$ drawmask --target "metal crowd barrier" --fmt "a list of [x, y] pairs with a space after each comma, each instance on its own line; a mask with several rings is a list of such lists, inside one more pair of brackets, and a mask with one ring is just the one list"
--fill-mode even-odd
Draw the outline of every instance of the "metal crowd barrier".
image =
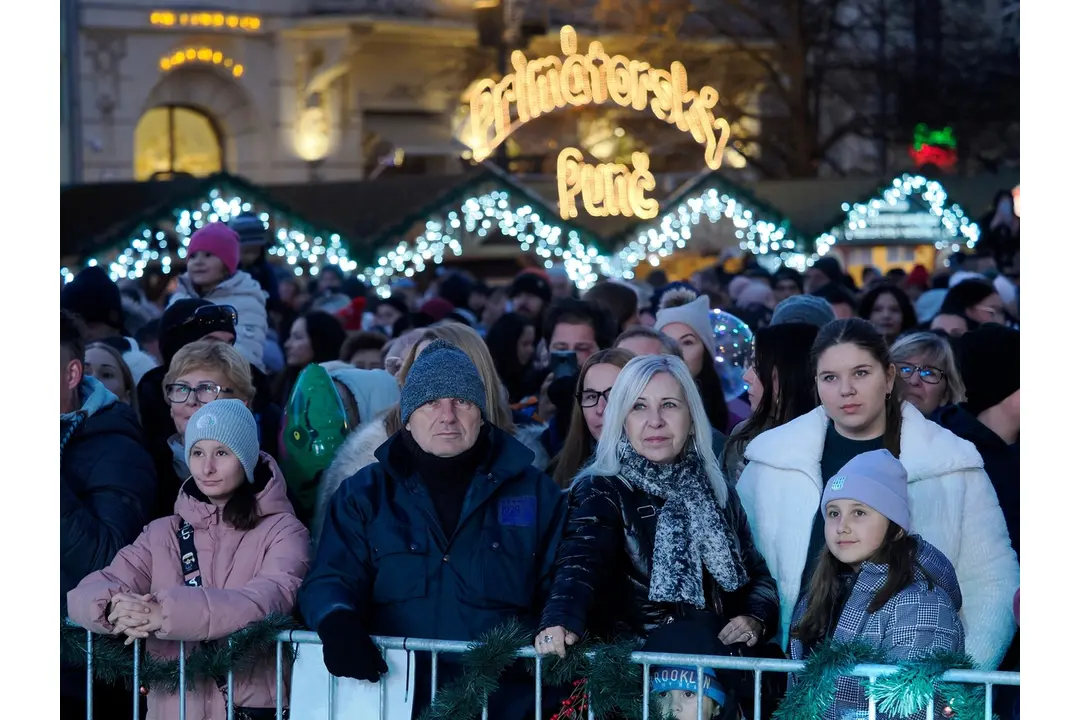
[[[762, 720], [762, 677], [764, 672], [793, 673], [803, 668], [805, 662], [789, 660], [650, 653], [636, 652], [631, 655], [631, 661], [644, 666], [642, 694], [646, 699], [650, 691], [650, 665], [696, 667], [698, 688], [703, 686], [705, 668], [753, 672], [755, 693], [753, 720]], [[415, 652], [431, 652], [431, 697], [436, 693], [438, 679], [437, 666], [439, 654], [460, 654], [468, 650], [471, 643], [412, 638], [374, 637], [377, 646], [385, 650], [407, 650], [411, 666]], [[941, 682], [983, 685], [985, 689], [985, 720], [992, 720], [992, 691], [994, 686], [1020, 686], [1020, 672], [952, 670], [942, 675]], [[282, 720], [284, 707], [284, 643], [320, 644], [317, 633], [309, 631], [287, 631], [278, 635], [276, 646], [276, 720]], [[532, 646], [519, 649], [517, 657], [534, 659], [535, 664], [535, 720], [542, 720], [541, 659]], [[88, 631], [86, 648], [87, 720], [93, 720], [93, 655], [94, 633]], [[139, 664], [141, 643], [137, 639], [133, 644], [133, 684], [132, 719], [140, 720]], [[896, 672], [897, 666], [864, 664], [855, 667], [846, 675], [872, 680]], [[185, 642], [180, 642], [179, 663], [179, 706], [180, 720], [186, 720]], [[233, 693], [233, 675], [230, 670], [227, 677], [227, 720], [234, 720]], [[330, 676], [328, 691], [328, 720], [334, 718], [334, 698], [337, 678]], [[697, 720], [703, 720], [703, 693], [697, 693]], [[869, 698], [868, 720], [877, 720], [874, 700]], [[935, 720], [935, 709], [932, 702], [926, 709], [926, 720]], [[643, 704], [643, 720], [650, 720], [649, 704], [646, 700]], [[488, 711], [485, 703], [481, 720], [488, 720]], [[591, 706], [588, 711], [588, 720], [595, 720]]]

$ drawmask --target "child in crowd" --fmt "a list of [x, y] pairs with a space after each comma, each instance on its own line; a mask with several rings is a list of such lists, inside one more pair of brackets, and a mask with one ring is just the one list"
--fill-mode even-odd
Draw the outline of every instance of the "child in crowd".
[[238, 269], [240, 258], [240, 237], [224, 223], [208, 223], [193, 233], [187, 248], [187, 271], [179, 276], [176, 290], [169, 301], [170, 305], [181, 298], [203, 298], [216, 304], [233, 306], [237, 314], [235, 347], [248, 361], [262, 372], [266, 372], [263, 357], [268, 325], [266, 306], [266, 293], [255, 279], [246, 272]]
[[[825, 519], [826, 544], [806, 594], [798, 602], [793, 615], [790, 651], [792, 659], [803, 660], [828, 639], [839, 641], [861, 640], [881, 650], [884, 662], [895, 663], [925, 656], [937, 651], [964, 652], [964, 631], [959, 616], [962, 599], [954, 568], [942, 552], [912, 533], [905, 467], [887, 450], [881, 449], [857, 455], [826, 483], [819, 508]], [[867, 710], [868, 703], [860, 679], [845, 677], [838, 682], [836, 698], [826, 717], [831, 720]], [[879, 708], [877, 717], [887, 720]]]
[[[290, 613], [309, 564], [309, 537], [287, 498], [285, 481], [274, 459], [260, 452], [255, 418], [241, 400], [227, 399], [206, 403], [190, 419], [185, 430], [185, 445], [191, 476], [182, 486], [172, 516], [152, 521], [132, 545], [122, 549], [107, 568], [89, 575], [67, 595], [70, 618], [90, 631], [127, 636], [127, 643], [146, 638], [146, 651], [159, 658], [174, 659], [179, 656], [179, 641], [193, 643], [219, 640], [273, 613]], [[237, 717], [262, 717], [276, 705], [275, 665], [273, 660], [235, 677], [234, 698]], [[226, 720], [224, 687], [204, 679], [186, 694], [188, 713], [211, 720]], [[179, 695], [151, 692], [148, 699], [150, 718], [179, 718]]]

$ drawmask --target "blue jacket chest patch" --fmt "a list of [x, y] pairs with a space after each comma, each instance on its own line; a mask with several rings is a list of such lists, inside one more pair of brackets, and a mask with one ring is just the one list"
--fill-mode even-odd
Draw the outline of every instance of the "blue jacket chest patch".
[[498, 521], [501, 526], [530, 527], [535, 526], [537, 517], [537, 501], [535, 496], [522, 496], [500, 499], [498, 507]]

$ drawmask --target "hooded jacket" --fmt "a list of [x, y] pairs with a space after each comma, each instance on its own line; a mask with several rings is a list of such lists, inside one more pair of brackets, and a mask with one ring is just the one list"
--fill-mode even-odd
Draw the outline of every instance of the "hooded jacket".
[[[967, 650], [981, 669], [996, 669], [1017, 630], [1011, 614], [1011, 601], [1019, 582], [1019, 562], [1010, 542], [1002, 510], [975, 446], [927, 419], [909, 402], [902, 406], [902, 426], [899, 459], [907, 471], [912, 530], [941, 551], [953, 565], [966, 603], [961, 616], [967, 635]], [[828, 419], [825, 409], [820, 407], [786, 424], [762, 433], [746, 447], [747, 464], [737, 485], [756, 543], [779, 587], [781, 603], [780, 632], [786, 644], [792, 613], [798, 599], [815, 513], [819, 513], [822, 492], [821, 461]]]
[[60, 416], [60, 550], [61, 608], [63, 612], [66, 593], [87, 575], [106, 566], [121, 548], [133, 541], [149, 518], [157, 490], [153, 462], [144, 447], [143, 435], [133, 409], [123, 404], [99, 381], [85, 376], [79, 389], [82, 402], [80, 410]]
[[[106, 566], [122, 548], [134, 540], [143, 526], [151, 519], [157, 484], [154, 465], [144, 446], [143, 434], [134, 411], [120, 402], [99, 380], [85, 376], [79, 389], [82, 405], [79, 410], [60, 416], [60, 595], [61, 615], [66, 614], [66, 594], [85, 576]], [[61, 688], [63, 695], [76, 696], [85, 694], [85, 675], [76, 668], [66, 666], [62, 669]]]
[[[962, 599], [959, 583], [952, 565], [942, 552], [918, 537], [919, 549], [914, 581], [891, 598], [877, 612], [869, 613], [867, 609], [879, 590], [886, 585], [889, 565], [866, 562], [862, 565], [849, 595], [844, 603], [831, 639], [844, 642], [859, 639], [882, 651], [887, 662], [894, 663], [921, 658], [938, 651], [965, 652], [965, 634], [959, 615]], [[823, 720], [848, 717], [851, 712], [865, 711], [868, 704], [862, 682], [859, 678], [845, 677], [838, 680], [835, 701]], [[799, 639], [791, 639], [791, 660], [805, 660], [808, 653]], [[804, 595], [794, 611], [793, 626], [806, 611], [807, 599]], [[878, 709], [878, 717], [884, 720], [893, 719]]]
[[203, 298], [219, 305], [231, 305], [238, 312], [235, 347], [248, 361], [262, 372], [266, 371], [263, 359], [264, 345], [267, 334], [268, 323], [266, 305], [266, 293], [255, 279], [245, 271], [237, 271], [204, 296], [195, 291], [187, 272], [179, 276], [176, 290], [169, 301], [169, 305], [183, 298]]
[[[87, 577], [67, 595], [71, 620], [94, 632], [107, 633], [113, 629], [107, 618], [111, 597], [118, 592], [153, 595], [162, 608], [163, 618], [161, 629], [145, 642], [147, 651], [158, 658], [175, 659], [179, 652], [178, 640], [193, 643], [221, 639], [270, 614], [292, 612], [298, 589], [309, 567], [309, 536], [293, 512], [279, 468], [270, 456], [262, 452], [256, 471], [257, 504], [261, 518], [256, 528], [243, 532], [223, 523], [220, 509], [208, 501], [191, 478], [183, 486], [175, 504], [175, 515], [151, 522], [133, 544], [123, 549], [108, 567]], [[273, 659], [266, 664], [234, 678], [234, 703], [239, 708], [274, 708], [276, 679]], [[224, 695], [212, 681], [203, 681], [187, 693], [187, 716], [218, 720], [227, 718]], [[182, 518], [192, 525], [203, 586], [185, 586], [177, 534]], [[148, 720], [171, 720], [179, 717], [179, 696], [151, 692]]]

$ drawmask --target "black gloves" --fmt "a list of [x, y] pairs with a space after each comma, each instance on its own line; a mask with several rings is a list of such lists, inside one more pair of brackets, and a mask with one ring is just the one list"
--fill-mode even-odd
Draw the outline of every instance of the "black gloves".
[[325, 617], [319, 625], [317, 632], [323, 644], [325, 666], [333, 676], [351, 678], [377, 683], [381, 675], [389, 671], [379, 649], [374, 643], [357, 614], [347, 610], [336, 610]]

